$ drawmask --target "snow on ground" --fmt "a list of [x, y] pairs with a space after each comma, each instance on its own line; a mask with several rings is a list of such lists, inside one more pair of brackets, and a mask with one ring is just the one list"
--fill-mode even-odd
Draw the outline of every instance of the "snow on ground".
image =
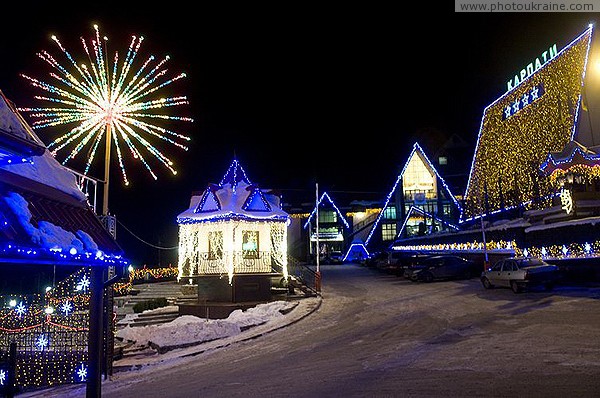
[[[233, 336], [250, 327], [259, 325], [283, 317], [283, 313], [290, 309], [295, 304], [285, 301], [277, 301], [258, 305], [243, 311], [239, 309], [234, 311], [225, 319], [209, 319], [188, 315], [181, 316], [170, 322], [163, 324], [131, 327], [127, 326], [117, 331], [116, 336], [121, 339], [135, 342], [135, 346], [146, 347], [151, 343], [160, 347], [184, 346], [194, 343], [199, 343], [227, 337]], [[174, 309], [171, 307], [165, 307], [154, 310], [144, 311], [144, 314], [158, 314]], [[133, 320], [138, 314], [125, 318], [129, 321]]]

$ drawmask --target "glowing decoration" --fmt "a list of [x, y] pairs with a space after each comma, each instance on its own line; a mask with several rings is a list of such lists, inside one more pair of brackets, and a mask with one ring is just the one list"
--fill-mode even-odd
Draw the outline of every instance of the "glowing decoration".
[[560, 192], [561, 206], [561, 207], [568, 215], [572, 214], [573, 210], [573, 200], [571, 195], [571, 191], [563, 187]]
[[79, 377], [79, 381], [82, 382], [86, 381], [87, 379], [87, 374], [88, 370], [86, 366], [83, 364], [81, 364], [79, 368], [77, 370], [77, 377]]
[[527, 249], [524, 249], [523, 252], [523, 256], [525, 257], [529, 257], [529, 253]]
[[7, 378], [7, 372], [4, 370], [0, 369], [0, 386], [4, 386], [6, 382]]
[[38, 349], [42, 350], [48, 347], [49, 343], [48, 337], [42, 334], [36, 339], [35, 344], [38, 348]]
[[54, 308], [50, 306], [49, 306], [44, 309], [45, 314], [50, 315], [54, 313]]
[[101, 38], [98, 26], [94, 24], [95, 36], [90, 43], [81, 38], [84, 54], [83, 61], [77, 60], [62, 44], [56, 36], [51, 37], [60, 50], [59, 54], [65, 63], [45, 50], [36, 55], [51, 66], [50, 82], [23, 75], [32, 85], [46, 92], [46, 96], [35, 96], [39, 100], [51, 103], [49, 107], [18, 109], [30, 113], [35, 120], [31, 126], [35, 129], [62, 126], [73, 126], [70, 130], [52, 141], [47, 147], [55, 154], [65, 150], [64, 164], [82, 154], [87, 157], [84, 174], [88, 174], [103, 137], [107, 138], [106, 142], [114, 144], [123, 181], [128, 186], [129, 181], [126, 171], [123, 151], [128, 150], [132, 159], [141, 162], [153, 178], [158, 178], [146, 157], [151, 156], [175, 175], [172, 160], [155, 146], [155, 142], [167, 143], [184, 150], [189, 149], [185, 144], [191, 138], [161, 126], [158, 122], [193, 122], [192, 118], [163, 114], [165, 109], [188, 104], [186, 96], [158, 97], [162, 89], [185, 77], [185, 72], [168, 78], [166, 65], [170, 56], [158, 59], [152, 54], [144, 60], [137, 61], [143, 37], [133, 36], [123, 59], [118, 51], [114, 53], [114, 58], [110, 62], [106, 36]]
[[584, 246], [584, 251], [586, 255], [587, 255], [591, 254], [592, 250], [592, 246], [588, 243], [586, 242]]
[[235, 273], [260, 273], [281, 272], [287, 279], [287, 229], [289, 217], [281, 208], [278, 197], [260, 189], [250, 181], [238, 161], [234, 159], [225, 174], [219, 185], [210, 184], [202, 195], [194, 195], [188, 209], [178, 215], [179, 239], [178, 280], [200, 275], [227, 275], [231, 284]]
[[541, 252], [542, 257], [546, 257], [547, 255], [547, 251], [545, 247], [542, 247]]
[[527, 106], [534, 101], [540, 98], [540, 97], [544, 92], [543, 88], [543, 84], [540, 83], [539, 85], [533, 87], [530, 91], [523, 94], [521, 98], [517, 98], [512, 105], [506, 105], [503, 116], [505, 120], [514, 115], [519, 111]]
[[528, 78], [541, 68], [545, 64], [555, 57], [556, 57], [557, 53], [557, 48], [555, 43], [554, 45], [550, 46], [548, 50], [543, 52], [540, 57], [537, 57], [534, 61], [530, 63], [524, 68], [512, 79], [507, 82], [507, 91], [510, 91], [522, 82]]
[[81, 279], [77, 285], [76, 286], [76, 290], [86, 292], [89, 287], [91, 282], [87, 275], [83, 275]]
[[[0, 308], [0, 349], [5, 351], [13, 340], [18, 342], [18, 358], [30, 358], [18, 360], [14, 383], [19, 387], [37, 387], [72, 383], [78, 380], [76, 376], [76, 368], [89, 360], [87, 342], [89, 323], [89, 294], [74, 289], [83, 274], [89, 275], [90, 267], [83, 267], [63, 280], [57, 282], [50, 292], [8, 298], [21, 304], [28, 309], [20, 315], [16, 314], [15, 307]], [[57, 316], [46, 314], [45, 309], [50, 307], [59, 309], [66, 301], [72, 305], [68, 316]], [[0, 296], [0, 302], [6, 302], [7, 297]]]
[[[418, 143], [415, 143], [406, 163], [400, 173], [397, 177], [392, 189], [388, 194], [384, 203], [384, 205], [373, 225], [365, 241], [365, 245], [368, 245], [373, 235], [385, 213], [386, 208], [388, 207], [399, 184], [402, 181], [406, 171], [410, 168], [417, 164], [426, 169], [431, 176], [432, 191], [435, 191], [437, 195], [444, 197], [452, 201], [452, 202], [459, 211], [461, 210], [461, 205], [453, 194], [444, 180], [438, 173], [436, 169], [430, 161], [421, 147]], [[443, 190], [438, 186], [438, 182], [441, 183]], [[403, 190], [407, 190], [408, 187], [403, 187]], [[413, 183], [417, 184], [420, 182], [416, 181]]]
[[60, 307], [60, 311], [66, 316], [68, 316], [73, 310], [73, 306], [70, 301], [65, 301]]
[[567, 256], [568, 250], [566, 246], [564, 244], [562, 247], [562, 252], [564, 256]]
[[9, 302], [9, 306], [11, 307], [15, 307], [17, 304], [16, 300], [15, 299], [11, 299]]
[[19, 317], [21, 317], [25, 314], [27, 310], [23, 302], [20, 302], [15, 308], [15, 312], [17, 313]]
[[[539, 175], [539, 167], [550, 153], [562, 151], [575, 135], [587, 62], [593, 29], [589, 28], [536, 71], [484, 109], [464, 200], [460, 223], [482, 214], [522, 206], [526, 208], [545, 208], [549, 206], [556, 188], [549, 178]], [[529, 105], [523, 107], [519, 106], [519, 112], [506, 119], [506, 108], [523, 99], [526, 94]], [[543, 86], [543, 96], [539, 90]]]
[[327, 199], [331, 205], [332, 205], [345, 226], [347, 228], [349, 228], [349, 225], [347, 221], [340, 210], [339, 209], [335, 204], [331, 198], [327, 193], [328, 192], [324, 192], [321, 196], [312, 212], [310, 214], [303, 227], [305, 229], [307, 228], [311, 220], [314, 216], [315, 215], [317, 210], [317, 206], [321, 204], [324, 199]]

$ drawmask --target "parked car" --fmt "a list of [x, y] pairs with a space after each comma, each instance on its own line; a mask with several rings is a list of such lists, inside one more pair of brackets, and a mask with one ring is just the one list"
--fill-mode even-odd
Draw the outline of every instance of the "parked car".
[[511, 257], [497, 262], [491, 267], [484, 271], [481, 276], [481, 281], [485, 289], [490, 289], [496, 286], [503, 287], [510, 287], [516, 294], [532, 286], [543, 286], [548, 290], [552, 289], [559, 278], [560, 274], [557, 266], [546, 262], [540, 258], [532, 257]]
[[413, 281], [431, 282], [435, 280], [450, 279], [469, 279], [478, 273], [478, 266], [474, 262], [457, 255], [434, 255], [422, 259], [415, 264], [407, 267], [404, 271], [404, 277]]
[[387, 273], [393, 274], [398, 276], [402, 276], [405, 269], [409, 266], [417, 263], [421, 259], [428, 257], [430, 256], [414, 251], [399, 251], [387, 250], [380, 252], [374, 253], [367, 262], [367, 265], [378, 269]]

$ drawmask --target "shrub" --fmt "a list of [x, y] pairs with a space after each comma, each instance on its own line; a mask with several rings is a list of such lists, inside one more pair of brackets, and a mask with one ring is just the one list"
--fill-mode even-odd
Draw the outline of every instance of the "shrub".
[[134, 313], [140, 313], [146, 310], [150, 310], [167, 306], [168, 304], [167, 299], [163, 297], [159, 298], [157, 298], [137, 303], [133, 306], [133, 309]]

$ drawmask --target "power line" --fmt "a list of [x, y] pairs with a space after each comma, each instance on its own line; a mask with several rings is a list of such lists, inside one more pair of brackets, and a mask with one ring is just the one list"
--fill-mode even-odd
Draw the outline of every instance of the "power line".
[[144, 240], [138, 236], [130, 230], [118, 219], [116, 219], [119, 224], [120, 225], [128, 232], [134, 237], [143, 243], [147, 245], [156, 249], [163, 250], [173, 250], [178, 249], [178, 246], [170, 247], [163, 247], [155, 245]]

